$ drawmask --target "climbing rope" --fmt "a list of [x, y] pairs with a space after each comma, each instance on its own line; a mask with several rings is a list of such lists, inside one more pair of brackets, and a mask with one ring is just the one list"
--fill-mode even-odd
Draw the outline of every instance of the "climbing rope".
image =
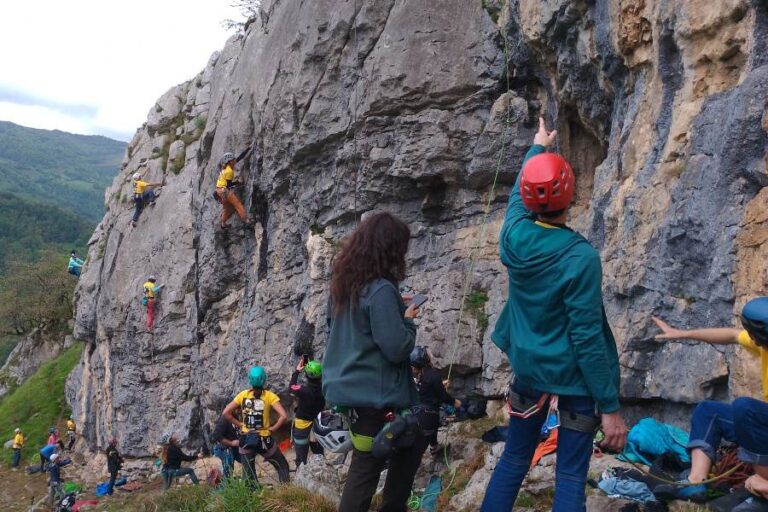
[[733, 474], [744, 466], [744, 463], [739, 463], [723, 473], [714, 477], [695, 483], [676, 481], [664, 478], [654, 474], [644, 468], [640, 465], [630, 460], [624, 455], [624, 461], [630, 464], [644, 475], [660, 482], [678, 487], [687, 487], [699, 485], [706, 485], [720, 481], [725, 479]]
[[355, 225], [359, 223], [358, 212], [359, 172], [357, 137], [357, 127], [358, 103], [359, 99], [358, 88], [362, 73], [362, 61], [360, 60], [358, 38], [357, 22], [358, 8], [358, 0], [355, 0], [353, 17], [352, 19], [354, 36], [355, 66], [355, 84], [353, 89], [354, 93], [353, 108], [353, 120], [352, 124], [353, 134], [353, 158], [352, 162], [354, 170], [354, 186], [353, 209], [353, 214]]

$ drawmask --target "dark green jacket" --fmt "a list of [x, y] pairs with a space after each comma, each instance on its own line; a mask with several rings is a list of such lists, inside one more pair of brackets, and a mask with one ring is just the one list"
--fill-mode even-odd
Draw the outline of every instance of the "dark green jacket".
[[[586, 239], [568, 228], [549, 227], [535, 221], [535, 216], [524, 207], [519, 193], [519, 174], [510, 196], [507, 213], [500, 235], [500, 257], [508, 271], [509, 287], [508, 300], [501, 312], [492, 336], [494, 343], [507, 354], [516, 379], [536, 390], [564, 395], [591, 396], [604, 414], [619, 410], [619, 368], [616, 344], [604, 312], [601, 287], [602, 269], [599, 255]], [[544, 146], [534, 145], [527, 153], [526, 160], [545, 151]]]
[[329, 404], [338, 406], [388, 408], [404, 408], [417, 403], [418, 395], [411, 373], [409, 357], [415, 343], [416, 325], [402, 316], [406, 309], [396, 285], [386, 279], [377, 279], [363, 288], [357, 307], [349, 307], [343, 312], [332, 317], [331, 330], [323, 362], [323, 392]]

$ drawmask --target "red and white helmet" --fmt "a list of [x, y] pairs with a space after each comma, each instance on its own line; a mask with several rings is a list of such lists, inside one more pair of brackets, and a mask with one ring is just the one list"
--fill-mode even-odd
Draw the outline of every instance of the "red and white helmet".
[[575, 176], [570, 166], [562, 156], [554, 153], [543, 153], [530, 158], [523, 167], [520, 182], [520, 192], [524, 206], [531, 211], [537, 213], [555, 212], [567, 208], [573, 199], [575, 188]]

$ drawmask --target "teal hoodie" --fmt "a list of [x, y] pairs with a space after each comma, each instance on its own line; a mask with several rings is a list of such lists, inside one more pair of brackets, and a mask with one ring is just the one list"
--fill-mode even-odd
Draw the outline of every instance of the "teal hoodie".
[[351, 307], [332, 317], [331, 330], [323, 361], [323, 392], [327, 402], [332, 405], [352, 407], [405, 408], [417, 403], [418, 395], [410, 368], [410, 354], [415, 345], [416, 327], [413, 321], [402, 316], [406, 309], [396, 285], [385, 279], [378, 279], [363, 287], [357, 307]]
[[[619, 410], [619, 368], [616, 344], [604, 311], [601, 287], [602, 269], [599, 255], [584, 237], [566, 227], [557, 227], [538, 222], [533, 214], [524, 207], [519, 190], [519, 175], [510, 195], [507, 213], [500, 235], [500, 254], [502, 262], [508, 270], [509, 288], [508, 300], [501, 312], [492, 335], [493, 342], [507, 354], [516, 380], [537, 390], [565, 395], [590, 396], [595, 400], [601, 413], [610, 413]], [[527, 153], [525, 160], [545, 151], [544, 146], [534, 145]]]

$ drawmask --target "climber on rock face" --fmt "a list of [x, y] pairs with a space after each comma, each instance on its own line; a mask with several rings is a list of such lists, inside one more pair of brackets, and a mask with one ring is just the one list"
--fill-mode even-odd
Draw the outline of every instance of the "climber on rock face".
[[442, 455], [443, 451], [438, 443], [437, 435], [440, 424], [440, 410], [441, 404], [448, 404], [457, 408], [461, 407], [461, 402], [453, 398], [447, 391], [439, 371], [432, 366], [431, 359], [426, 348], [422, 346], [416, 346], [409, 357], [414, 379], [419, 393], [419, 404], [412, 408], [417, 417], [426, 437], [427, 442], [424, 446], [424, 450], [429, 444], [432, 456]]
[[250, 225], [251, 221], [247, 217], [245, 210], [241, 202], [233, 190], [236, 184], [234, 169], [235, 165], [244, 158], [251, 150], [253, 146], [249, 147], [236, 157], [233, 153], [224, 153], [220, 160], [220, 171], [216, 183], [216, 187], [215, 194], [222, 207], [220, 222], [221, 229], [226, 229], [228, 220], [235, 211], [240, 218], [246, 225]]
[[419, 430], [405, 439], [395, 452], [383, 457], [374, 456], [374, 441], [380, 432], [418, 402], [418, 393], [410, 372], [409, 356], [414, 348], [416, 333], [415, 319], [420, 311], [415, 304], [406, 305], [397, 288], [406, 275], [406, 255], [410, 239], [410, 230], [406, 224], [389, 213], [378, 213], [365, 219], [344, 242], [334, 261], [331, 284], [331, 330], [323, 362], [323, 391], [329, 404], [348, 409], [353, 451], [351, 463], [339, 506], [339, 512], [368, 511], [382, 471], [388, 462], [388, 469], [380, 510], [405, 510], [426, 440]]
[[155, 313], [155, 306], [157, 297], [164, 285], [156, 285], [156, 276], [150, 275], [147, 281], [143, 286], [144, 297], [143, 301], [147, 309], [146, 326], [147, 332], [152, 332]]
[[[694, 410], [691, 422], [690, 441], [687, 447], [691, 455], [691, 471], [685, 483], [698, 483], [707, 479], [711, 468], [716, 459], [718, 448], [722, 440], [737, 444], [739, 448], [738, 456], [743, 463], [752, 464], [755, 472], [745, 483], [745, 487], [760, 500], [737, 506], [733, 512], [768, 512], [768, 496], [768, 331], [768, 297], [759, 297], [748, 302], [741, 311], [743, 329], [731, 328], [711, 328], [687, 330], [675, 329], [656, 317], [652, 319], [663, 332], [656, 336], [656, 340], [697, 340], [712, 344], [727, 344], [740, 345], [751, 355], [760, 360], [763, 395], [762, 400], [745, 397], [738, 398], [730, 404], [707, 400], [698, 404]], [[658, 490], [665, 496], [702, 501], [706, 498], [707, 490], [704, 484], [683, 487], [667, 485], [655, 488], [654, 493]]]
[[68, 438], [67, 450], [71, 451], [75, 443], [76, 439], [76, 433], [77, 429], [76, 424], [72, 416], [71, 415], [67, 421], [66, 428], [67, 439]]
[[[322, 391], [322, 365], [317, 361], [311, 360], [306, 362], [302, 356], [292, 375], [289, 386], [290, 392], [297, 400], [297, 404], [294, 421], [292, 427], [292, 436], [296, 457], [296, 467], [307, 462], [308, 453], [311, 448], [313, 454], [323, 454], [324, 450], [320, 443], [310, 440], [310, 434], [313, 423], [319, 413], [324, 409], [325, 401]], [[299, 384], [299, 375], [303, 371], [307, 379], [305, 384]]]
[[70, 256], [68, 264], [68, 273], [72, 274], [79, 277], [81, 273], [82, 266], [84, 265], [84, 261], [78, 258], [75, 250], [72, 250]]
[[601, 285], [602, 268], [599, 255], [588, 241], [565, 225], [574, 194], [575, 178], [572, 169], [560, 155], [545, 152], [557, 135], [547, 130], [541, 118], [539, 128], [509, 197], [508, 207], [500, 235], [500, 257], [508, 272], [508, 300], [501, 311], [491, 339], [508, 357], [515, 377], [509, 388], [510, 420], [505, 448], [489, 483], [481, 510], [485, 512], [511, 511], [538, 442], [541, 428], [551, 412], [557, 416], [559, 411], [568, 412], [560, 417], [553, 512], [577, 512], [586, 510], [585, 487], [595, 432], [602, 421], [605, 449], [622, 450], [626, 440], [626, 426], [619, 412], [619, 367], [616, 345], [604, 312]]
[[142, 172], [137, 172], [133, 174], [132, 179], [134, 190], [134, 195], [133, 197], [135, 209], [132, 219], [132, 226], [135, 227], [140, 215], [147, 203], [151, 206], [154, 206], [158, 193], [153, 189], [156, 187], [160, 187], [164, 184], [160, 182], [147, 182], [142, 180]]
[[[230, 422], [240, 429], [239, 450], [246, 477], [250, 479], [254, 485], [258, 483], [256, 472], [255, 457], [259, 454], [277, 470], [279, 481], [283, 483], [289, 482], [289, 465], [272, 436], [289, 418], [277, 395], [265, 388], [267, 376], [265, 370], [260, 366], [256, 366], [249, 369], [248, 380], [250, 387], [237, 394], [233, 400], [224, 409], [223, 416]], [[278, 415], [277, 421], [272, 425], [270, 414], [273, 408]]]

